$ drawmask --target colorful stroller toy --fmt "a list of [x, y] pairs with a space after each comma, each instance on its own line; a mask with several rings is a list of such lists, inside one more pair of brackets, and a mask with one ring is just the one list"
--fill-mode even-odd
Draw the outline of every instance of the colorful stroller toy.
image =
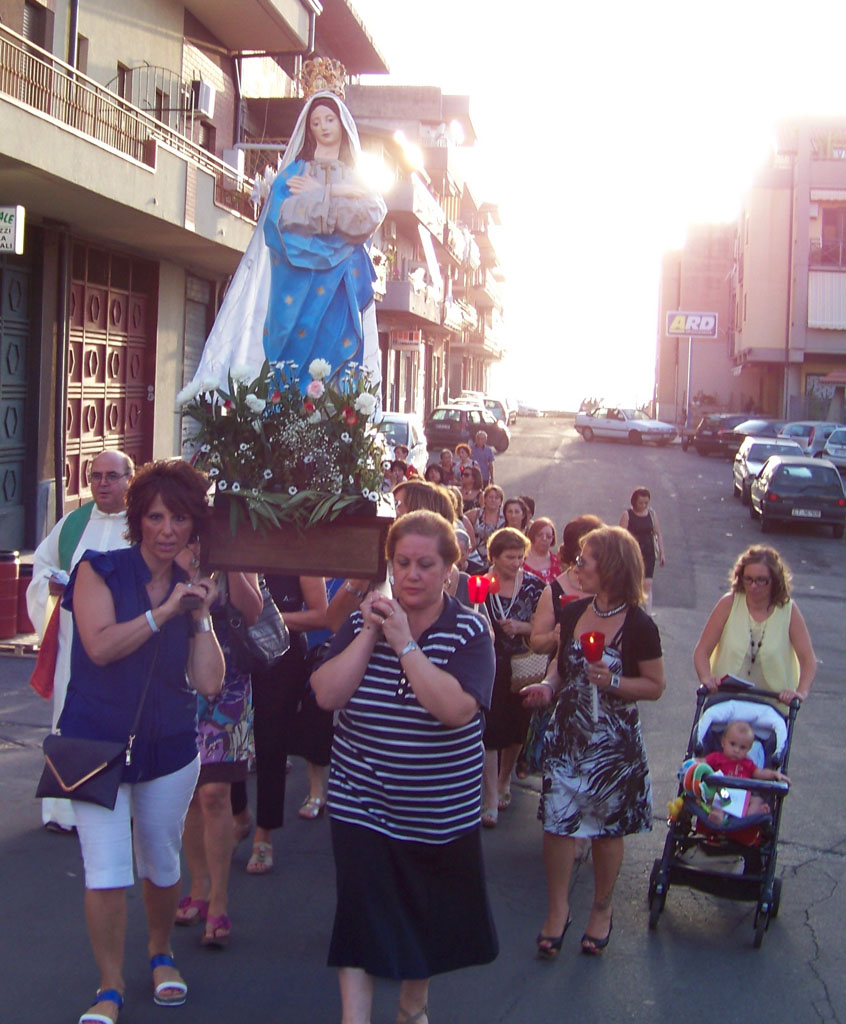
[[[759, 948], [770, 921], [778, 915], [782, 880], [775, 877], [777, 843], [783, 800], [790, 787], [787, 782], [727, 777], [693, 761], [720, 749], [722, 735], [730, 721], [747, 720], [756, 736], [749, 756], [759, 766], [787, 771], [793, 730], [800, 702], [793, 700], [786, 720], [774, 707], [769, 691], [733, 687], [724, 682], [717, 694], [700, 687], [697, 691], [696, 709], [676, 799], [670, 803], [670, 819], [662, 857], [654, 861], [648, 887], [649, 929], [655, 929], [671, 885], [682, 885], [728, 899], [756, 902], [753, 947]], [[708, 816], [715, 804], [727, 807], [743, 803], [743, 791], [761, 796], [771, 808], [768, 813], [726, 815], [721, 825]]]

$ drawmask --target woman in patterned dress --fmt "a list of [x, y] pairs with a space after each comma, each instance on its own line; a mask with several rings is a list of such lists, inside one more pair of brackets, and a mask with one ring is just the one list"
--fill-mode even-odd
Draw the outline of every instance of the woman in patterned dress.
[[[250, 674], [240, 670], [233, 656], [228, 622], [222, 600], [211, 610], [214, 625], [225, 660], [225, 675], [221, 692], [210, 700], [198, 694], [197, 742], [200, 754], [200, 775], [186, 818], [183, 843], [190, 879], [190, 892], [179, 901], [175, 924], [185, 926], [205, 921], [201, 945], [219, 948], [227, 946], [232, 925], [228, 913], [228, 884], [234, 841], [230, 797], [231, 783], [246, 779], [252, 729], [252, 711]], [[262, 610], [262, 598], [256, 574], [226, 573], [225, 584], [229, 603], [240, 612], [247, 626], [254, 624]], [[185, 549], [190, 558], [186, 567], [193, 575], [199, 566], [198, 544]]]
[[[613, 923], [612, 895], [623, 857], [623, 836], [652, 829], [651, 785], [637, 708], [639, 700], [657, 700], [664, 690], [664, 671], [659, 632], [651, 619], [639, 606], [643, 599], [643, 564], [637, 542], [621, 527], [602, 527], [585, 535], [577, 562], [582, 589], [596, 596], [568, 603], [562, 614], [558, 660], [543, 682], [523, 689], [526, 706], [544, 708], [557, 697], [557, 706], [545, 736], [543, 784], [539, 815], [544, 827], [543, 848], [548, 894], [548, 912], [537, 939], [538, 955], [552, 959], [559, 951], [570, 920], [569, 885], [578, 837], [591, 839], [595, 882], [594, 900], [581, 946], [585, 954], [600, 955], [608, 944]], [[578, 639], [587, 632], [604, 634], [604, 659], [588, 664]]]

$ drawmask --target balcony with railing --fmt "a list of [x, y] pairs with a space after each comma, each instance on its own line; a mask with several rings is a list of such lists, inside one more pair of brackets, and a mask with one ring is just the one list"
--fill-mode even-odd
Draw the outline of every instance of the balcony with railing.
[[[155, 169], [157, 149], [160, 145], [214, 178], [214, 204], [254, 222], [256, 213], [249, 201], [250, 186], [234, 169], [167, 124], [117, 95], [69, 65], [0, 24], [0, 98], [34, 114], [78, 137], [87, 139], [128, 160]], [[57, 174], [61, 174], [62, 151], [56, 146], [53, 151]], [[16, 159], [27, 158], [23, 149]]]
[[811, 268], [818, 268], [828, 270], [846, 270], [846, 240], [838, 241], [824, 241], [817, 239], [811, 239], [809, 261]]
[[393, 321], [419, 326], [437, 324], [442, 325], [442, 304], [440, 290], [426, 283], [422, 274], [419, 270], [400, 278], [388, 280], [385, 295], [378, 308], [380, 317], [387, 313], [396, 314], [392, 317]]

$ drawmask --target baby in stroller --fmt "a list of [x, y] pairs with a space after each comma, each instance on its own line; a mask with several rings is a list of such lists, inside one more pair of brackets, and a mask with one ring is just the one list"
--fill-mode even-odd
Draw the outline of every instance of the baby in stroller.
[[[704, 757], [704, 762], [722, 775], [737, 778], [773, 781], [790, 782], [789, 778], [777, 769], [761, 768], [748, 756], [755, 741], [755, 733], [748, 721], [740, 718], [728, 723], [723, 732], [720, 742], [721, 751], [715, 751]], [[766, 814], [770, 813], [771, 807], [757, 794], [750, 794], [743, 810], [743, 815]], [[721, 807], [714, 806], [708, 814], [708, 821], [719, 826], [725, 822], [727, 812]]]
[[[696, 730], [698, 762], [703, 762], [715, 771], [720, 778], [790, 784], [788, 779], [777, 767], [767, 768], [765, 763], [780, 764], [787, 733], [785, 720], [771, 705], [739, 699], [712, 704], [705, 709], [698, 721]], [[749, 784], [719, 786], [719, 780], [713, 776], [699, 776], [704, 785], [699, 787], [700, 802], [694, 813], [699, 820], [699, 831], [715, 830], [721, 833], [735, 833], [733, 838], [742, 843], [754, 841], [756, 830], [746, 831], [744, 827], [760, 823], [759, 816], [771, 814], [771, 805]], [[784, 794], [784, 786], [779, 786], [780, 796]], [[713, 799], [703, 800], [707, 793]]]

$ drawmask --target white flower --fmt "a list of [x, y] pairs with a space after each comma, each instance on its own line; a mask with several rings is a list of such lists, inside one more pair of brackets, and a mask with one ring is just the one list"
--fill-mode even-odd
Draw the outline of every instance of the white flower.
[[379, 495], [377, 491], [373, 490], [368, 492], [366, 496], [368, 500], [374, 503], [378, 501]]
[[240, 491], [240, 483], [236, 481], [237, 482], [233, 482], [231, 486], [231, 490], [236, 493]]
[[208, 475], [213, 478], [219, 475], [220, 471], [218, 468], [214, 467], [208, 471]]
[[264, 479], [268, 480], [272, 479], [273, 475], [272, 470], [268, 469], [264, 469], [263, 475]]
[[257, 488], [251, 488], [251, 493], [253, 497], [259, 497], [261, 491]]
[[297, 494], [298, 492], [296, 487], [292, 485], [288, 489], [288, 491], [289, 495], [293, 496]]
[[249, 450], [249, 446], [247, 443], [243, 442], [239, 445], [239, 451], [244, 452], [248, 451]]
[[306, 388], [306, 392], [309, 398], [314, 399], [318, 399], [324, 395], [325, 387], [320, 379], [316, 379], [311, 381]]
[[262, 413], [266, 406], [266, 401], [253, 394], [248, 394], [245, 399], [245, 403], [248, 409], [252, 412], [258, 414]]
[[351, 485], [355, 484], [354, 483], [354, 478], [351, 474], [348, 477], [348, 483]]
[[224, 480], [220, 480], [217, 484], [218, 489], [221, 490], [225, 490], [227, 487], [227, 482]]
[[210, 461], [213, 463], [220, 463], [220, 456], [218, 452], [213, 452], [210, 456]]
[[200, 451], [204, 453], [207, 453], [211, 451], [211, 447], [209, 444], [205, 444], [201, 446]]
[[256, 372], [248, 366], [241, 364], [230, 368], [230, 375], [234, 383], [241, 383], [248, 386], [256, 377]]
[[214, 378], [207, 378], [200, 383], [199, 388], [199, 393], [213, 393], [219, 386], [219, 381]]
[[372, 395], [368, 393], [363, 393], [356, 398], [354, 405], [354, 409], [359, 413], [367, 416], [371, 416], [375, 410], [376, 406], [376, 398]]
[[310, 455], [305, 455], [303, 460], [305, 464], [309, 464], [314, 461], [314, 459], [313, 455], [308, 454]]
[[316, 357], [309, 365], [308, 372], [314, 381], [319, 381], [328, 376], [331, 372], [332, 366], [325, 360]]
[[348, 444], [352, 442], [352, 438], [350, 434], [345, 431], [340, 436], [341, 441]]
[[319, 411], [316, 411], [307, 417], [307, 422], [311, 424], [316, 424], [321, 422], [321, 415]]
[[176, 404], [179, 406], [183, 406], [190, 403], [194, 399], [195, 399], [200, 390], [199, 386], [195, 382], [191, 382], [182, 389], [176, 396]]

